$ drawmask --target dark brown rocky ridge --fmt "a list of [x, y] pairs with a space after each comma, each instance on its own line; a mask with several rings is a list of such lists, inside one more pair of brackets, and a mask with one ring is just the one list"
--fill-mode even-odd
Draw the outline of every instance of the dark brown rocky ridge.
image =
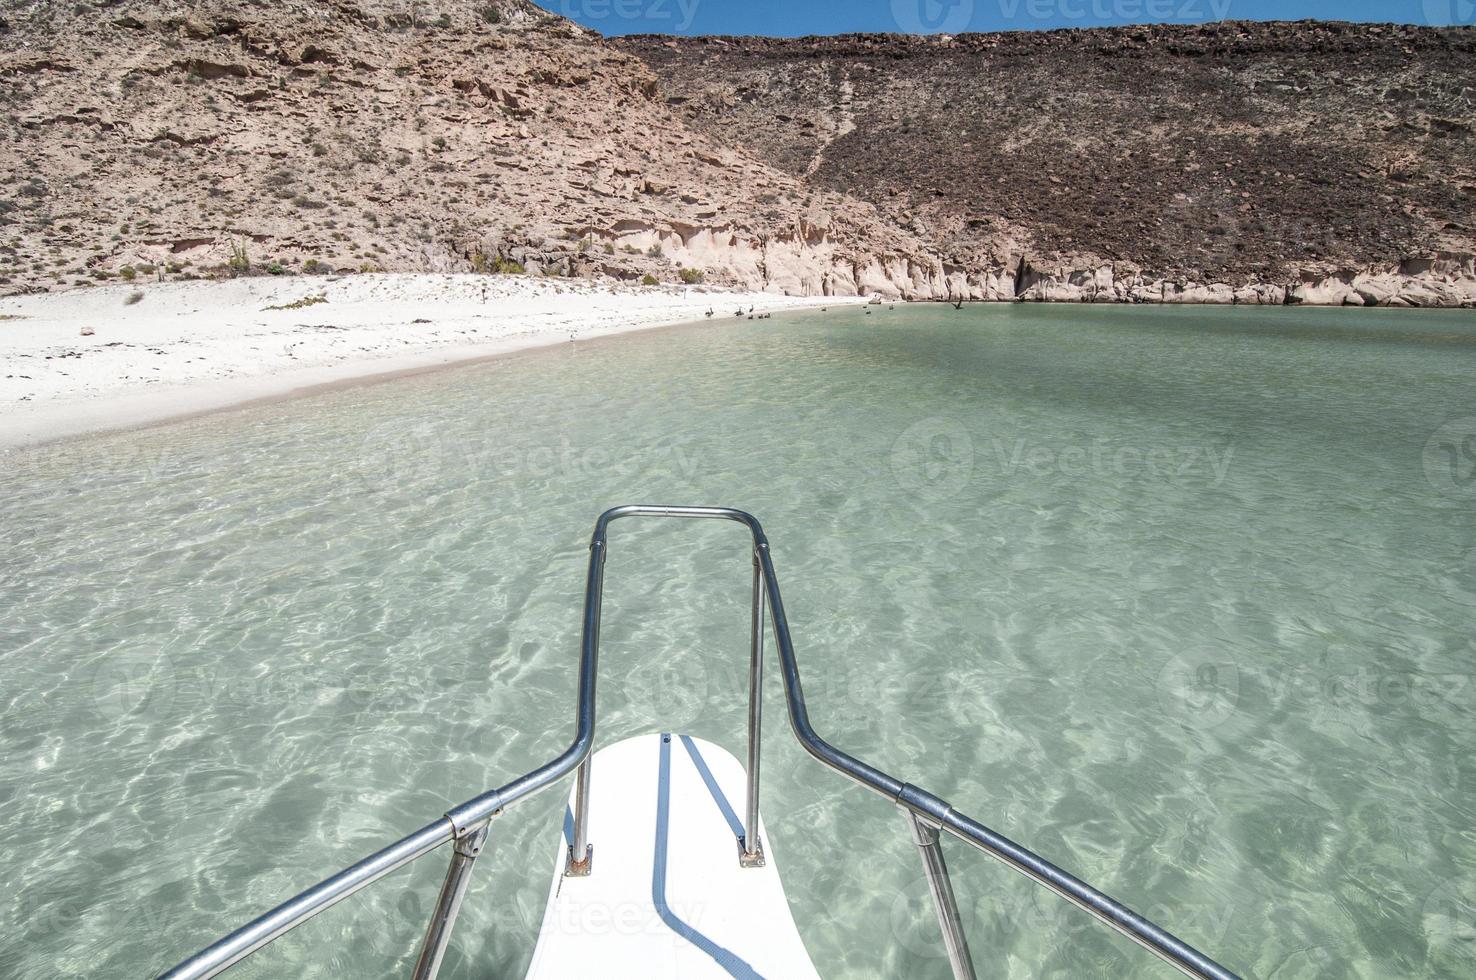
[[1185, 282], [1288, 285], [1442, 256], [1447, 266], [1466, 266], [1476, 246], [1476, 31], [1384, 25], [1228, 22], [1202, 26], [1156, 26], [929, 38], [869, 34], [796, 39], [632, 37], [612, 42], [648, 61], [672, 102], [702, 132], [750, 151], [826, 189], [860, 197], [965, 266], [1028, 277], [1043, 269], [1093, 270], [1106, 263], [1118, 271]]
[[499, 271], [677, 281], [682, 274], [775, 291], [944, 298], [1459, 304], [1476, 299], [1473, 31], [1333, 24], [1241, 24], [931, 38], [879, 35], [800, 39], [639, 38], [608, 41], [524, 0], [451, 0], [414, 6], [391, 0], [36, 1], [8, 13], [0, 41], [0, 293], [66, 287], [115, 278], [321, 271]]

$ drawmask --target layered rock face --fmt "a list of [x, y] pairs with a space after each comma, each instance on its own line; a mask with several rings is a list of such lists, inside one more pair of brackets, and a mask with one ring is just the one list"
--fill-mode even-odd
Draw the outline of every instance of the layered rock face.
[[197, 0], [29, 0], [0, 9], [0, 294], [130, 279], [324, 271], [479, 271], [722, 284], [797, 294], [1095, 301], [1458, 304], [1474, 300], [1473, 32], [1325, 25], [1248, 25], [945, 38], [851, 37], [787, 41], [686, 38], [608, 41], [525, 0]]
[[1324, 302], [1459, 305], [1476, 299], [1470, 278], [1476, 233], [1476, 31], [1379, 25], [1231, 22], [1209, 25], [924, 38], [887, 35], [794, 39], [641, 37], [613, 42], [651, 64], [671, 105], [710, 136], [754, 153], [824, 189], [860, 197], [968, 273], [974, 296], [996, 299], [1205, 302]]
[[941, 268], [926, 243], [880, 219], [872, 206], [808, 182], [692, 129], [659, 97], [657, 81], [645, 64], [592, 33], [523, 0], [444, 0], [438, 4], [331, 0], [68, 3], [7, 8], [0, 31], [0, 82], [8, 92], [0, 135], [0, 293], [73, 286], [112, 279], [316, 271], [526, 271], [536, 274], [678, 281], [684, 268], [689, 279], [808, 295], [915, 290], [914, 275], [942, 282]]

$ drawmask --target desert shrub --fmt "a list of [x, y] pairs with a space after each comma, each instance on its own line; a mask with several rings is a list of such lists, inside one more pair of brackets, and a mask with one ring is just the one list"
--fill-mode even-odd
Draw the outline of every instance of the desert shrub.
[[315, 274], [327, 271], [327, 267], [316, 258], [312, 258], [303, 263], [303, 270], [308, 274]]
[[321, 304], [326, 304], [328, 301], [325, 295], [316, 295], [302, 298], [296, 301], [290, 303], [274, 306], [270, 306], [264, 309], [274, 311], [291, 310], [298, 310]]
[[656, 258], [660, 258], [664, 253], [663, 247], [659, 242], [649, 247], [646, 253], [649, 257]]
[[245, 241], [231, 243], [231, 254], [227, 264], [228, 268], [232, 275], [244, 275], [250, 272], [251, 265]]
[[506, 259], [498, 259], [492, 264], [491, 269], [494, 274], [522, 275], [526, 275], [526, 267], [520, 263]]
[[642, 284], [646, 286], [655, 286], [659, 285], [659, 281], [652, 274], [646, 274], [642, 280]]
[[694, 285], [702, 283], [705, 279], [705, 274], [703, 270], [691, 268], [684, 268], [679, 271], [679, 276], [683, 283], [690, 285]]
[[129, 265], [123, 267], [119, 270], [119, 274], [123, 280], [131, 282], [136, 278], [137, 271], [133, 266]]
[[486, 24], [496, 25], [502, 23], [502, 14], [500, 9], [496, 5], [489, 4], [481, 7], [478, 11], [480, 17]]

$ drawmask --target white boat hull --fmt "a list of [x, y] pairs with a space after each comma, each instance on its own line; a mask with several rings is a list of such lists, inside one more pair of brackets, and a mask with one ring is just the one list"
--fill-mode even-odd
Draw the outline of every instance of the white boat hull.
[[567, 978], [819, 978], [798, 933], [783, 890], [771, 840], [761, 824], [765, 866], [740, 868], [739, 851], [746, 781], [742, 765], [722, 748], [689, 736], [650, 734], [606, 747], [594, 756], [590, 788], [589, 841], [593, 848], [592, 874], [582, 878], [563, 875], [572, 829], [572, 797], [556, 852], [553, 884], [528, 979], [563, 980]]

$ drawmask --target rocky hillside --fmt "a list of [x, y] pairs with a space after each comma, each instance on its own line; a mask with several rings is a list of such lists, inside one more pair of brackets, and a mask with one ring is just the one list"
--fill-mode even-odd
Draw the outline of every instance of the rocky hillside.
[[657, 80], [641, 60], [524, 0], [450, 0], [413, 4], [387, 0], [204, 0], [200, 2], [64, 1], [0, 6], [0, 83], [7, 93], [0, 133], [0, 293], [75, 286], [107, 280], [337, 271], [481, 271], [728, 283], [810, 294], [909, 289], [938, 265], [925, 244], [879, 219], [873, 207], [829, 191], [694, 130], [658, 94]]
[[1044, 291], [1079, 299], [1105, 286], [1121, 299], [1137, 284], [1147, 299], [1182, 286], [1241, 290], [1243, 298], [1285, 297], [1285, 290], [1248, 290], [1252, 284], [1298, 287], [1311, 300], [1357, 279], [1398, 279], [1398, 272], [1471, 275], [1476, 232], [1476, 32], [1348, 23], [1245, 23], [926, 38], [876, 35], [792, 40], [640, 37], [614, 42], [646, 60], [660, 77], [667, 101], [699, 130], [730, 145], [741, 146], [819, 188], [859, 197], [975, 274], [992, 272], [991, 289], [1010, 295], [1041, 285]]
[[1337, 25], [1246, 25], [932, 38], [877, 36], [795, 40], [642, 38], [610, 42], [525, 0], [8, 0], [0, 10], [0, 294], [132, 279], [376, 270], [476, 271], [726, 284], [793, 293], [1051, 299], [1452, 304], [1476, 299], [1473, 145], [1476, 32]]

